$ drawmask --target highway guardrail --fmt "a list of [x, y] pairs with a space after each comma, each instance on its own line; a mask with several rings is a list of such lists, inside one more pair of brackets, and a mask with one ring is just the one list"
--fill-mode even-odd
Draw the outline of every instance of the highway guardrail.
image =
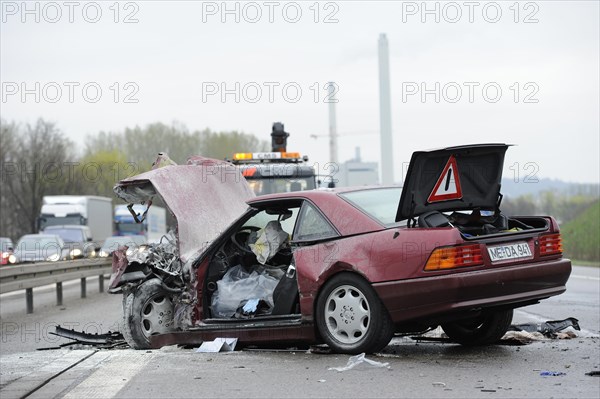
[[26, 299], [27, 313], [33, 313], [33, 288], [55, 283], [56, 284], [57, 306], [62, 305], [63, 298], [62, 289], [62, 282], [79, 279], [81, 280], [81, 297], [86, 298], [86, 278], [92, 276], [99, 276], [99, 291], [104, 292], [104, 275], [111, 273], [112, 269], [112, 257], [106, 258], [97, 258], [66, 261], [9, 265], [0, 267], [0, 294], [16, 291], [24, 289], [26, 292]]

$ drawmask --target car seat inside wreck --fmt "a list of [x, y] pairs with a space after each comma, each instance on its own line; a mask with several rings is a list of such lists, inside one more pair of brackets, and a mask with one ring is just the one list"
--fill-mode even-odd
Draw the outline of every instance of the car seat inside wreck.
[[293, 261], [291, 240], [298, 216], [301, 211], [300, 204], [288, 204], [280, 207], [275, 206], [256, 211], [242, 226], [235, 229], [228, 240], [218, 247], [210, 260], [204, 286], [203, 307], [207, 317], [206, 322], [229, 319], [235, 320], [262, 317], [299, 314], [298, 289]]

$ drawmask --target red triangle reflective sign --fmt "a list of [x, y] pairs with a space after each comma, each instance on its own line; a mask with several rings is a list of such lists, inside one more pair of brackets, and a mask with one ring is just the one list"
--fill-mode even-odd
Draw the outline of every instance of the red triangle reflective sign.
[[431, 193], [427, 201], [430, 203], [451, 200], [462, 198], [462, 193], [458, 170], [455, 157], [451, 155], [446, 164]]

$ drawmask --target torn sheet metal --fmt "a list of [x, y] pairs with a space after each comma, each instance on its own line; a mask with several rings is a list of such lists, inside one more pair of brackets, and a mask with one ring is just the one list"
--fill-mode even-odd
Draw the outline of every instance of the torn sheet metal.
[[181, 263], [179, 260], [175, 236], [174, 231], [168, 231], [170, 232], [163, 236], [158, 244], [152, 244], [141, 246], [136, 250], [132, 251], [127, 258], [129, 263], [136, 262], [142, 264], [148, 264], [170, 275], [175, 276], [181, 274]]
[[[113, 190], [117, 196], [129, 203], [139, 203], [151, 200], [154, 195], [160, 196], [177, 221], [177, 234], [180, 256], [183, 263], [198, 254], [199, 249], [205, 250], [211, 242], [248, 208], [246, 201], [254, 197], [254, 193], [235, 166], [227, 162], [198, 157], [190, 158], [190, 165], [167, 165], [120, 181]], [[185, 220], [187, 223], [178, 223]]]
[[86, 333], [72, 329], [71, 330], [63, 328], [60, 326], [55, 326], [55, 332], [50, 332], [50, 334], [69, 339], [75, 341], [75, 342], [67, 344], [70, 345], [75, 344], [90, 345], [102, 348], [112, 348], [124, 346], [127, 346], [123, 336], [120, 332], [109, 332], [105, 334], [94, 334]]

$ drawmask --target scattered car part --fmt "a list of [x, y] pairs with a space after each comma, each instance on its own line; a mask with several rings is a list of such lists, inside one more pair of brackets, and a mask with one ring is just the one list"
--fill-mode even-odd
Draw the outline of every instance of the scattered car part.
[[524, 331], [532, 333], [537, 332], [542, 334], [547, 337], [551, 338], [555, 337], [557, 333], [569, 327], [571, 327], [579, 331], [581, 330], [577, 318], [570, 317], [562, 320], [547, 321], [542, 323], [532, 323], [513, 325], [510, 326], [509, 331]]
[[60, 345], [63, 346], [77, 344], [89, 345], [102, 348], [113, 348], [125, 346], [126, 344], [122, 334], [118, 332], [110, 332], [103, 334], [99, 334], [95, 333], [93, 334], [76, 331], [73, 329], [66, 329], [60, 326], [56, 326], [55, 332], [50, 332], [50, 334], [76, 341], [71, 343]]

